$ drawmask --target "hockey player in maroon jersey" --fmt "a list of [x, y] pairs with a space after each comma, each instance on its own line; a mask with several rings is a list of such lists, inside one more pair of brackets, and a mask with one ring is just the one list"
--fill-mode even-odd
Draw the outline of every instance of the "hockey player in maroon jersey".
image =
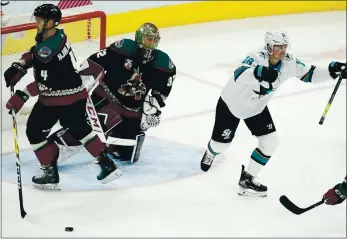
[[8, 102], [6, 106], [7, 108], [16, 112], [20, 109], [19, 105], [25, 102], [30, 95], [38, 94], [38, 100], [35, 104], [28, 119], [26, 133], [28, 139], [41, 165], [42, 175], [32, 177], [33, 186], [50, 189], [58, 189], [59, 175], [57, 165], [57, 161], [59, 154], [59, 148], [55, 143], [46, 139], [53, 126], [59, 121], [62, 124], [69, 128], [69, 132], [79, 141], [96, 160], [101, 169], [100, 173], [97, 177], [102, 183], [106, 183], [120, 176], [121, 174], [114, 162], [107, 155], [104, 148], [104, 144], [100, 140], [98, 136], [93, 132], [85, 117], [86, 109], [86, 101], [88, 94], [83, 84], [80, 76], [77, 72], [74, 64], [75, 58], [64, 30], [57, 28], [62, 16], [60, 9], [56, 6], [52, 4], [44, 4], [37, 7], [34, 12], [37, 28], [36, 43], [29, 51], [25, 53], [19, 61], [13, 63], [4, 73], [7, 88], [8, 86], [14, 87], [19, 80], [27, 73], [27, 69], [32, 67], [34, 72], [35, 84], [28, 87], [23, 91], [17, 90], [14, 96]]
[[[124, 161], [136, 162], [139, 158], [142, 146], [145, 136], [145, 132], [148, 128], [158, 126], [160, 122], [160, 108], [166, 106], [164, 102], [171, 92], [172, 86], [176, 73], [176, 68], [168, 55], [157, 48], [160, 39], [158, 27], [151, 23], [144, 23], [136, 32], [135, 37], [135, 41], [130, 39], [122, 39], [113, 43], [108, 47], [100, 51], [93, 54], [83, 62], [78, 72], [89, 89], [93, 103], [107, 140], [113, 138], [118, 139], [121, 143], [115, 144], [106, 144], [107, 151], [117, 159]], [[49, 138], [60, 145], [75, 146], [79, 144], [71, 135], [69, 131], [65, 127]], [[123, 144], [122, 142], [133, 142], [133, 144]], [[93, 87], [95, 83], [99, 84], [97, 87]], [[91, 88], [95, 89], [91, 93]], [[92, 126], [95, 121], [91, 122]]]

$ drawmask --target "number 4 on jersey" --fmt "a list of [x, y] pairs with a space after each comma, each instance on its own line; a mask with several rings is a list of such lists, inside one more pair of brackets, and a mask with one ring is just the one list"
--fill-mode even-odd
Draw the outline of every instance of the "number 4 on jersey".
[[46, 80], [47, 82], [47, 79], [48, 75], [47, 70], [41, 70], [41, 76], [45, 82]]

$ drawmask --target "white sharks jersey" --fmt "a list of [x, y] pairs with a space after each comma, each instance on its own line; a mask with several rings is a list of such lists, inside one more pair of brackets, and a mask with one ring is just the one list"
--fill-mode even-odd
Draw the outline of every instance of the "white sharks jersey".
[[241, 119], [252, 117], [262, 112], [276, 91], [284, 82], [290, 78], [295, 77], [305, 82], [319, 83], [329, 80], [333, 80], [329, 73], [328, 66], [322, 68], [314, 66], [306, 65], [293, 56], [289, 54], [274, 67], [279, 73], [277, 80], [270, 85], [268, 82], [259, 82], [254, 75], [254, 68], [258, 65], [266, 66], [269, 67], [269, 56], [265, 48], [257, 52], [249, 54], [236, 70], [222, 91], [221, 96], [232, 114]]

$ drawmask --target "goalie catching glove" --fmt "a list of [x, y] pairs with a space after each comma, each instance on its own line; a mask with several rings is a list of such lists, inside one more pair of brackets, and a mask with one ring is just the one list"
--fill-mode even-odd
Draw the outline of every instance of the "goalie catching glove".
[[140, 126], [141, 130], [145, 131], [149, 128], [158, 126], [160, 122], [160, 117], [161, 113], [160, 108], [165, 105], [160, 96], [156, 94], [153, 95], [147, 94], [144, 101], [143, 108], [143, 112]]

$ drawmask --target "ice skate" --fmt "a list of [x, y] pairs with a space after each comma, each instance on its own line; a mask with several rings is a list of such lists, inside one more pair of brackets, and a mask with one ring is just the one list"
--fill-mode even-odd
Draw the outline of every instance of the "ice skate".
[[237, 193], [241, 196], [263, 197], [266, 197], [267, 195], [267, 187], [255, 181], [255, 178], [247, 172], [246, 173], [245, 168], [243, 164], [242, 166], [242, 170], [239, 182], [239, 188], [240, 186], [239, 193]]
[[51, 190], [60, 190], [59, 183], [59, 175], [58, 171], [57, 166], [56, 164], [52, 165], [40, 165], [39, 167], [42, 171], [42, 175], [33, 176], [32, 179], [32, 185], [37, 188]]
[[97, 159], [96, 164], [98, 164], [100, 166], [101, 170], [97, 178], [100, 182], [104, 184], [109, 183], [109, 182], [114, 180], [122, 175], [122, 172], [118, 169], [116, 164], [114, 163], [112, 159], [111, 159], [103, 152]]
[[210, 168], [212, 165], [213, 161], [215, 157], [215, 155], [211, 154], [207, 149], [201, 161], [201, 170], [205, 172], [207, 172]]

